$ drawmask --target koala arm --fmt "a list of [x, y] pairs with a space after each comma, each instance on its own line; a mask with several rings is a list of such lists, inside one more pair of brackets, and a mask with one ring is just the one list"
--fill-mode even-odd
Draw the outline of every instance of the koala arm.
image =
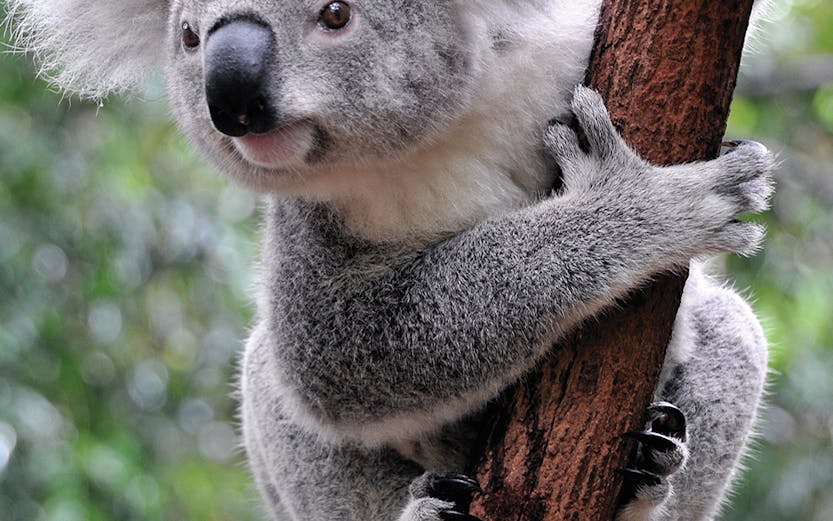
[[371, 247], [352, 245], [326, 224], [315, 225], [313, 215], [271, 215], [272, 220], [304, 222], [305, 230], [284, 232], [271, 270], [269, 301], [262, 326], [269, 334], [281, 391], [295, 420], [312, 424], [317, 430], [377, 442], [412, 436], [453, 420], [487, 401], [531, 367], [560, 335], [658, 272], [686, 263], [694, 255], [724, 251], [752, 251], [762, 232], [753, 224], [737, 222], [737, 215], [764, 207], [771, 187], [767, 176], [773, 160], [761, 145], [747, 144], [713, 162], [663, 168], [648, 165], [626, 146], [613, 128], [599, 95], [579, 87], [572, 107], [591, 144], [589, 155], [582, 152], [572, 131], [564, 125], [553, 125], [546, 141], [565, 173], [566, 194], [478, 225], [440, 244], [402, 256], [393, 268], [374, 270], [374, 259], [380, 254]]

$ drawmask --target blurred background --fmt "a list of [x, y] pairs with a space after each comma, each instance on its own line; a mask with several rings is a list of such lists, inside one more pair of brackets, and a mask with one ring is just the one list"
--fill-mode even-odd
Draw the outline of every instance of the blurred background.
[[[252, 314], [248, 297], [257, 231], [257, 201], [252, 195], [227, 183], [198, 160], [168, 120], [161, 85], [152, 85], [144, 103], [111, 100], [101, 107], [61, 97], [35, 78], [29, 58], [9, 54], [0, 58], [0, 517], [3, 521], [260, 520], [257, 501], [236, 443], [233, 390], [236, 361]], [[833, 520], [833, 123], [833, 3], [820, 0], [783, 0], [756, 45], [757, 53], [747, 58], [730, 121], [729, 137], [755, 137], [780, 153], [783, 164], [773, 211], [762, 217], [771, 231], [764, 251], [755, 258], [726, 258], [727, 272], [754, 301], [773, 345], [769, 407], [759, 427], [761, 435], [725, 520]]]

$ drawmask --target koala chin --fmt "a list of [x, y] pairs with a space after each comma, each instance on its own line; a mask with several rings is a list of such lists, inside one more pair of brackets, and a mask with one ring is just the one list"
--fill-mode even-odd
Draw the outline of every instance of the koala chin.
[[[751, 254], [758, 246], [764, 230], [737, 217], [768, 208], [774, 159], [763, 145], [745, 141], [717, 160], [662, 168], [644, 161], [617, 135], [599, 95], [578, 85], [584, 76], [602, 0], [7, 0], [19, 44], [30, 49], [57, 86], [90, 98], [136, 89], [151, 71], [164, 71], [173, 119], [197, 149], [231, 179], [263, 193], [265, 206], [255, 325], [244, 352], [241, 379], [242, 433], [250, 466], [272, 518], [283, 521], [476, 521], [467, 511], [478, 485], [462, 474], [473, 439], [484, 421], [482, 407], [529, 371], [567, 332], [661, 272], [688, 265], [692, 258], [728, 252]], [[693, 263], [648, 425], [640, 432], [637, 468], [626, 471], [630, 490], [619, 520], [714, 520], [734, 476], [758, 410], [767, 366], [767, 343], [755, 315], [740, 295], [711, 280]], [[589, 140], [587, 150], [563, 121], [574, 116]], [[563, 174], [563, 187], [553, 194], [556, 165]]]

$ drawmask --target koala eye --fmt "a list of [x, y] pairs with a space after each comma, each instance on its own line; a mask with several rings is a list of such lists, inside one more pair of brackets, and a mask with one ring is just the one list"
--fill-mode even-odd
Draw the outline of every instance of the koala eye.
[[324, 7], [319, 16], [319, 23], [325, 28], [331, 30], [338, 30], [344, 28], [351, 21], [351, 9], [349, 5], [342, 1], [335, 1]]
[[200, 42], [200, 38], [198, 34], [193, 30], [188, 22], [182, 22], [181, 26], [182, 38], [182, 42], [184, 46], [188, 49], [193, 49], [199, 46]]

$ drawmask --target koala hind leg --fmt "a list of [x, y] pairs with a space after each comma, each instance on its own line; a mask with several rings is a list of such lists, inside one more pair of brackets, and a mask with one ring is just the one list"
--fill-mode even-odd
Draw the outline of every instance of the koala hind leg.
[[[461, 439], [449, 445], [427, 437], [396, 448], [386, 446], [370, 447], [347, 441], [329, 440], [305, 429], [288, 419], [273, 377], [273, 371], [265, 354], [270, 347], [262, 335], [253, 334], [245, 355], [241, 384], [243, 437], [250, 468], [273, 521], [480, 521], [468, 514], [469, 503], [479, 488], [473, 480], [454, 472], [462, 469]], [[457, 434], [457, 426], [448, 426], [448, 434]]]
[[643, 512], [634, 518], [620, 515], [619, 519], [646, 521], [707, 521], [715, 518], [730, 486], [752, 431], [763, 392], [767, 369], [767, 344], [760, 324], [747, 303], [734, 291], [716, 284], [707, 278], [698, 264], [693, 263], [690, 277], [685, 290], [656, 399], [675, 404], [685, 415], [688, 433], [686, 446], [688, 455], [685, 465], [668, 479], [669, 490], [666, 499], [658, 507], [641, 509], [637, 498], [622, 511]]

